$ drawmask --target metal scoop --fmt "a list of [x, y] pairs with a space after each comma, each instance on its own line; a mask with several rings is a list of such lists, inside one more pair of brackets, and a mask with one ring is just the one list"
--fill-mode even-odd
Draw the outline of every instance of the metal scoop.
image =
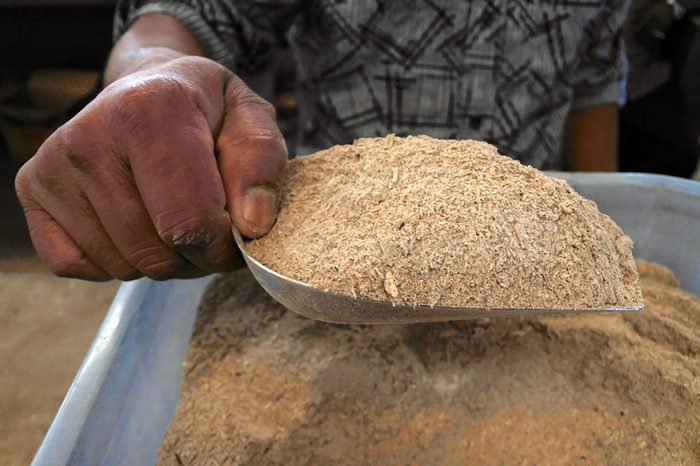
[[234, 229], [234, 237], [246, 263], [259, 284], [277, 301], [290, 310], [305, 317], [327, 322], [349, 324], [384, 324], [430, 322], [475, 319], [489, 317], [571, 314], [602, 312], [639, 312], [644, 306], [564, 309], [475, 308], [417, 305], [394, 304], [390, 302], [370, 300], [324, 291], [299, 281], [282, 275], [268, 268], [246, 253], [244, 241], [238, 231]]

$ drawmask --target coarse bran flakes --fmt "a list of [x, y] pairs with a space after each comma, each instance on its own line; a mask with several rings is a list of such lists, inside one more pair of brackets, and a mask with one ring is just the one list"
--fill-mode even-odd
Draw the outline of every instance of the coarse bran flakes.
[[274, 271], [322, 289], [361, 298], [408, 304], [495, 308], [566, 308], [632, 306], [642, 304], [630, 238], [591, 201], [579, 196], [568, 184], [499, 154], [494, 146], [478, 141], [439, 140], [424, 136], [390, 137], [358, 139], [354, 144], [336, 146], [313, 155], [294, 159], [288, 169], [277, 223], [266, 237], [247, 243], [247, 252]]
[[182, 397], [169, 427], [158, 458], [159, 465], [225, 464], [230, 465], [380, 465], [437, 464], [446, 466], [470, 464], [688, 464], [699, 464], [700, 419], [700, 298], [679, 288], [671, 271], [655, 264], [639, 263], [646, 308], [642, 313], [573, 315], [556, 317], [496, 318], [471, 321], [379, 326], [335, 325], [302, 318], [273, 301], [245, 270], [216, 279], [209, 287], [201, 303], [184, 368]]

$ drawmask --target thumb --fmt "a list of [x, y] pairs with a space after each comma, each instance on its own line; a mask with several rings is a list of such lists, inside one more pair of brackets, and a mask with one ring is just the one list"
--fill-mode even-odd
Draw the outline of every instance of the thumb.
[[247, 87], [240, 78], [232, 74], [226, 84], [224, 93], [225, 105], [223, 122], [216, 143], [219, 169], [227, 197], [227, 209], [235, 225], [244, 236], [251, 238], [257, 238], [266, 234], [275, 222], [279, 204], [279, 189], [287, 162], [287, 151], [285, 142], [277, 126], [274, 107]]

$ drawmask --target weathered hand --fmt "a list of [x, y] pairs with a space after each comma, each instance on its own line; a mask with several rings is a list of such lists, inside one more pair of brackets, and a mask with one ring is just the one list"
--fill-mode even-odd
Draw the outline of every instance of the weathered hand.
[[232, 236], [231, 219], [245, 237], [263, 236], [274, 223], [278, 206], [277, 188], [286, 166], [286, 146], [276, 125], [273, 107], [254, 93], [234, 74], [207, 58], [186, 57], [116, 80], [79, 114], [55, 132], [20, 170], [15, 185], [26, 216], [34, 246], [55, 274], [95, 280], [114, 278], [129, 280], [144, 275], [158, 280], [232, 270], [240, 261]]

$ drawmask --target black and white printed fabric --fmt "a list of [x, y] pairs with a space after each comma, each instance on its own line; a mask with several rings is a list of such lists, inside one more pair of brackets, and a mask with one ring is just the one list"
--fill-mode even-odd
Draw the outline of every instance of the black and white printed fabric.
[[442, 138], [479, 138], [493, 143], [504, 153], [543, 170], [562, 168], [561, 142], [567, 114], [599, 105], [620, 103], [620, 82], [625, 68], [621, 31], [627, 7], [627, 0], [481, 0], [471, 1], [425, 0], [121, 0], [117, 8], [114, 38], [118, 38], [136, 18], [149, 13], [165, 13], [178, 19], [194, 34], [210, 57], [234, 70], [252, 71], [264, 67], [281, 41], [288, 43], [298, 63], [300, 126], [298, 146], [309, 151], [367, 136], [421, 134]]

